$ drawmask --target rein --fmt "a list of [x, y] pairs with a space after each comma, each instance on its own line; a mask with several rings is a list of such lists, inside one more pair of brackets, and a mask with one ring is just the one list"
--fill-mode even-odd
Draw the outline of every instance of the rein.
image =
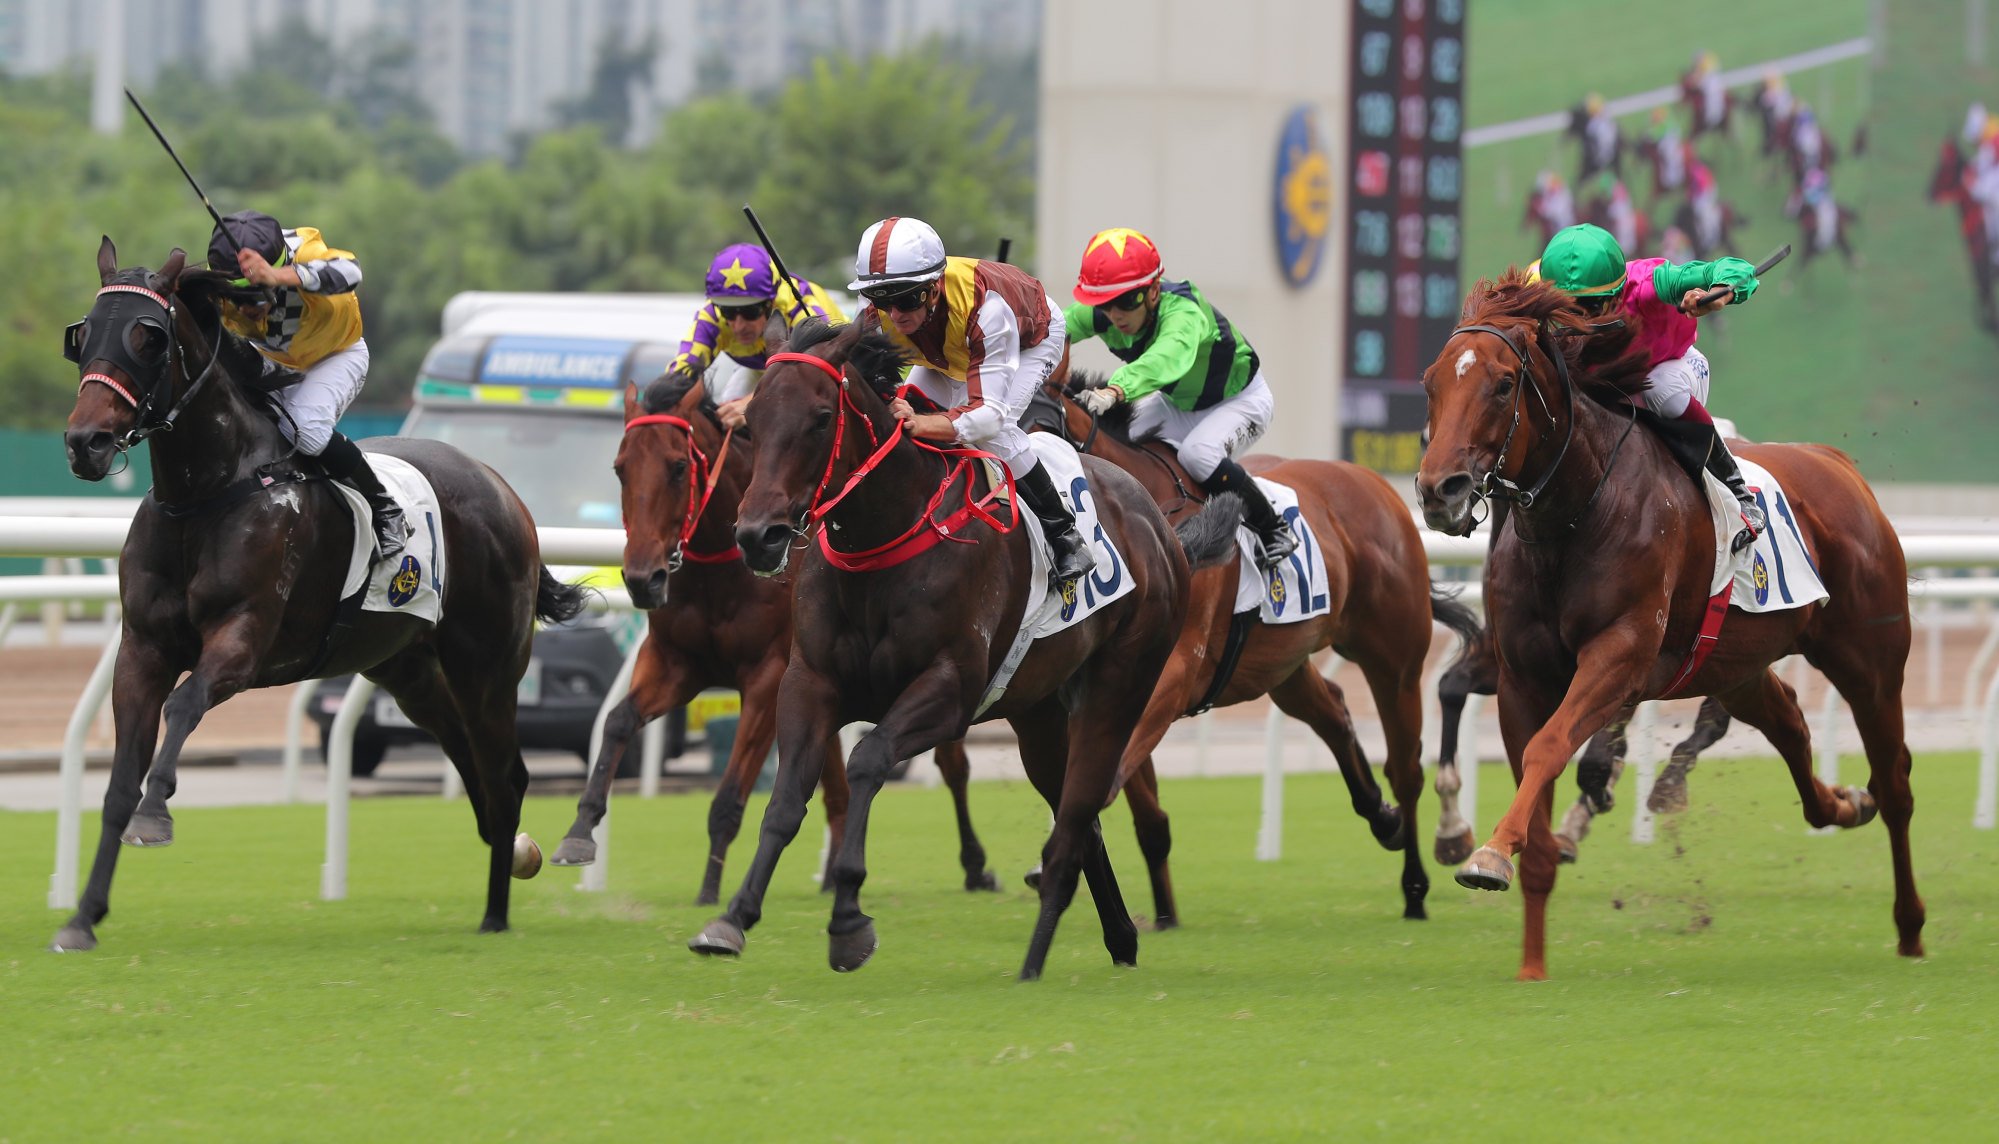
[[[1454, 328], [1451, 337], [1462, 333], [1481, 332], [1498, 336], [1520, 361], [1522, 384], [1515, 388], [1511, 424], [1492, 467], [1474, 486], [1474, 496], [1483, 499], [1511, 501], [1523, 512], [1532, 508], [1561, 467], [1576, 433], [1576, 388], [1564, 355], [1560, 351], [1549, 354], [1563, 386], [1567, 418], [1564, 435], [1556, 456], [1532, 487], [1525, 489], [1500, 475], [1521, 422], [1522, 394], [1530, 387], [1551, 421], [1555, 420], [1535, 378], [1531, 359], [1508, 331], [1489, 324], [1472, 324]], [[1637, 406], [1633, 404], [1630, 421], [1612, 449], [1598, 483], [1582, 507], [1569, 520], [1561, 532], [1571, 534], [1605, 490], [1623, 446], [1637, 424]], [[1544, 543], [1545, 539], [1529, 538], [1516, 527], [1515, 532], [1524, 543]]]
[[[829, 530], [819, 531], [820, 551], [831, 566], [847, 572], [873, 571], [901, 564], [945, 540], [968, 544], [976, 542], [955, 532], [973, 520], [980, 520], [1002, 535], [1018, 527], [1020, 516], [1012, 474], [996, 456], [976, 448], [936, 446], [909, 435], [900, 420], [885, 439], [876, 434], [870, 417], [853, 402], [844, 371], [816, 355], [786, 352], [770, 355], [768, 363], [795, 362], [817, 368], [838, 382], [840, 406], [833, 445], [826, 467], [805, 517], [807, 524], [819, 524], [903, 441], [947, 460], [947, 472], [914, 524], [889, 542], [861, 552], [843, 552], [832, 547]], [[830, 499], [824, 498], [842, 447], [845, 423], [850, 413], [861, 421], [875, 447]], [[983, 497], [974, 498], [973, 466], [982, 460], [994, 461], [1001, 478]], [[960, 474], [965, 476], [965, 501], [961, 507], [941, 521], [932, 519]], [[991, 510], [1003, 498], [1013, 507], [1012, 522], [1002, 522]]]
[[[1181, 499], [1173, 508], [1175, 512], [1185, 505], [1202, 503], [1186, 486], [1179, 473], [1164, 457], [1136, 442], [1126, 442], [1129, 448], [1158, 466], [1172, 484]], [[1101, 431], [1100, 418], [1096, 413], [1081, 405], [1076, 403], [1090, 419], [1090, 431], [1080, 443], [1068, 436], [1066, 416], [1063, 421], [1063, 435], [1080, 454], [1093, 455], [1090, 451]], [[1057, 402], [1065, 400], [1072, 401], [1065, 392]]]
[[[693, 551], [688, 546], [717, 487], [734, 433], [733, 428], [726, 430], [722, 444], [712, 462], [698, 444], [692, 424], [686, 419], [670, 414], [643, 414], [626, 422], [625, 433], [643, 425], [662, 424], [681, 429], [687, 433], [689, 449], [698, 462], [688, 473], [688, 512], [682, 523], [674, 548], [667, 558], [667, 571], [677, 571], [686, 559], [701, 564], [721, 564], [741, 560], [741, 547], [732, 544], [726, 551], [706, 553]], [[704, 469], [707, 475], [704, 483], [701, 473]]]

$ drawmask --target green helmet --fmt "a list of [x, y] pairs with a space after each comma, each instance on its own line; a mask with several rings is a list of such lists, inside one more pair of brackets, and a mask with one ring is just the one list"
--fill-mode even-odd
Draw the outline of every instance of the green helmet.
[[1537, 275], [1571, 296], [1588, 297], [1616, 294], [1626, 283], [1626, 258], [1615, 238], [1603, 228], [1588, 223], [1565, 228], [1553, 235], [1537, 265]]

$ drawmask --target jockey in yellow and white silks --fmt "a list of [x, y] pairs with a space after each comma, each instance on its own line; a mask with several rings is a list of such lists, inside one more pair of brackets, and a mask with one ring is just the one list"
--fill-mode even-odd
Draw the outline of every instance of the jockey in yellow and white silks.
[[238, 277], [238, 285], [264, 287], [270, 300], [264, 304], [224, 302], [221, 315], [227, 329], [250, 342], [264, 358], [264, 376], [286, 417], [279, 425], [300, 453], [317, 457], [325, 473], [363, 493], [373, 510], [379, 560], [390, 560], [399, 555], [409, 532], [400, 507], [381, 484], [356, 445], [336, 429], [338, 420], [365, 386], [369, 358], [356, 291], [363, 277], [355, 254], [329, 246], [315, 227], [282, 228], [273, 217], [251, 210], [228, 215], [210, 237], [209, 267]]
[[907, 382], [947, 412], [919, 413], [907, 401], [896, 399], [891, 409], [916, 437], [964, 444], [991, 453], [1007, 466], [1023, 501], [1037, 517], [1052, 548], [1053, 578], [1064, 583], [1078, 579], [1094, 566], [1094, 556], [1017, 421], [1029, 400], [1061, 362], [1066, 341], [1062, 310], [1040, 282], [1017, 267], [993, 261], [948, 256], [936, 231], [920, 219], [891, 217], [874, 224], [861, 236], [851, 289], [868, 302], [861, 320], [877, 322], [884, 333], [913, 357]]

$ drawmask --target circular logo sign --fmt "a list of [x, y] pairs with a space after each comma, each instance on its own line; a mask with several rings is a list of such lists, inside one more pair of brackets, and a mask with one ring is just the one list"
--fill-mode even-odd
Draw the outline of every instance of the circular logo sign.
[[1331, 167], [1314, 107], [1302, 103], [1289, 111], [1279, 142], [1273, 187], [1273, 222], [1279, 260], [1287, 283], [1300, 288], [1312, 279], [1320, 265], [1331, 218]]

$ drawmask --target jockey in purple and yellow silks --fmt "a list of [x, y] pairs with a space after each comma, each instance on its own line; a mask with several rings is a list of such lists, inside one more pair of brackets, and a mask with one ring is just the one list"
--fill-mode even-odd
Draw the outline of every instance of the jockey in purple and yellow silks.
[[845, 322], [845, 315], [822, 288], [802, 278], [795, 280], [805, 296], [801, 304], [788, 283], [779, 280], [768, 254], [754, 244], [735, 244], [722, 249], [711, 262], [705, 281], [708, 303], [700, 309], [667, 372], [702, 373], [724, 355], [737, 367], [718, 379], [712, 390], [722, 422], [730, 428], [741, 427], [744, 408], [764, 370], [766, 358], [765, 330], [774, 302], [787, 329], [814, 315], [830, 322]]
[[[1745, 548], [1765, 529], [1766, 520], [1704, 404], [1711, 383], [1707, 358], [1695, 346], [1698, 317], [1747, 300], [1759, 286], [1752, 263], [1734, 257], [1675, 265], [1660, 257], [1628, 261], [1614, 237], [1601, 228], [1584, 223], [1558, 232], [1529, 272], [1574, 297], [1584, 310], [1593, 314], [1630, 312], [1639, 318], [1639, 344], [1646, 348], [1650, 361], [1649, 386], [1639, 397], [1649, 409], [1663, 418], [1708, 425], [1711, 439], [1706, 468], [1741, 501], [1744, 526], [1730, 545], [1736, 552]], [[1703, 302], [1701, 294], [1720, 285], [1730, 289], [1720, 297]]]

